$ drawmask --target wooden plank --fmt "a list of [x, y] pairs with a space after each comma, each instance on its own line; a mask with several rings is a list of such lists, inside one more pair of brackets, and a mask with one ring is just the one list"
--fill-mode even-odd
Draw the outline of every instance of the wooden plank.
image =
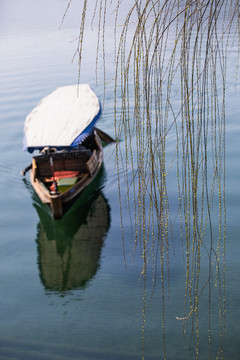
[[95, 171], [97, 166], [98, 166], [98, 162], [97, 153], [95, 149], [94, 149], [93, 153], [91, 157], [88, 161], [86, 165], [87, 165], [87, 168], [91, 176], [93, 175]]
[[[80, 159], [74, 159], [70, 160], [57, 160], [53, 162], [54, 171], [62, 171], [60, 170], [75, 171], [86, 172], [87, 170], [86, 162], [84, 160]], [[52, 170], [51, 172], [50, 162], [42, 162], [38, 164], [38, 176], [49, 177], [47, 176], [52, 176]]]
[[62, 208], [62, 200], [60, 196], [58, 195], [54, 196], [51, 196], [51, 200], [50, 204], [53, 218], [56, 220], [59, 219], [61, 219], [63, 215]]

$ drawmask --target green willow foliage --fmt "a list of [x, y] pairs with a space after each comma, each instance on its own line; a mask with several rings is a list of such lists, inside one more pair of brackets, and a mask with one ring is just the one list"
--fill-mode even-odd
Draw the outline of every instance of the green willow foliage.
[[[217, 287], [219, 299], [219, 331], [220, 341], [218, 357], [222, 357], [222, 345], [225, 299], [225, 234], [226, 230], [225, 209], [225, 97], [227, 52], [233, 38], [239, 41], [239, 23], [240, 19], [239, 2], [230, 0], [133, 0], [84, 0], [79, 38], [75, 56], [78, 56], [80, 74], [86, 20], [90, 18], [98, 24], [98, 38], [96, 46], [96, 66], [101, 53], [103, 60], [104, 83], [107, 87], [106, 71], [105, 38], [108, 13], [114, 18], [115, 70], [114, 82], [115, 100], [114, 104], [116, 137], [125, 140], [125, 154], [121, 150], [120, 144], [116, 146], [119, 182], [119, 194], [121, 209], [123, 209], [125, 197], [130, 209], [134, 208], [134, 229], [135, 247], [140, 249], [143, 261], [142, 275], [143, 287], [143, 358], [144, 356], [144, 342], [147, 274], [150, 266], [154, 287], [156, 282], [156, 275], [160, 266], [162, 290], [162, 321], [164, 358], [166, 358], [165, 337], [164, 299], [165, 293], [164, 282], [168, 272], [170, 237], [174, 236], [174, 228], [179, 222], [186, 267], [185, 303], [184, 312], [178, 319], [183, 321], [184, 326], [191, 320], [192, 338], [197, 358], [199, 346], [199, 311], [198, 304], [204, 290], [209, 292], [209, 326], [208, 330], [209, 352], [211, 357], [211, 290], [213, 283]], [[176, 179], [177, 213], [173, 219], [170, 209], [167, 183], [173, 172]], [[201, 256], [204, 252], [209, 258], [209, 275], [205, 282], [200, 281]], [[217, 232], [212, 222], [212, 211], [218, 212], [218, 220]], [[123, 175], [128, 185], [128, 193], [124, 194], [120, 184]], [[93, 12], [87, 12], [90, 1], [95, 4]], [[124, 235], [124, 220], [121, 212], [123, 233]], [[73, 0], [69, 0], [66, 12], [71, 4]], [[173, 157], [169, 158], [169, 153], [174, 153]]]

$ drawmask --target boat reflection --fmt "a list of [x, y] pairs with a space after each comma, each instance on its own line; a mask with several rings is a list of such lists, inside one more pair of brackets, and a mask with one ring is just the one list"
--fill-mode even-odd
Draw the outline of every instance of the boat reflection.
[[38, 260], [41, 280], [45, 288], [49, 290], [60, 291], [70, 290], [84, 287], [87, 283], [96, 273], [98, 266], [102, 245], [110, 224], [109, 207], [107, 202], [101, 192], [97, 197], [85, 204], [81, 212], [78, 213], [79, 217], [70, 217], [68, 221], [54, 222], [50, 218], [52, 226], [41, 218], [38, 228], [37, 245], [38, 243]]
[[99, 266], [100, 255], [104, 240], [110, 226], [110, 207], [99, 186], [102, 183], [103, 173], [94, 190], [84, 203], [81, 198], [74, 208], [63, 219], [56, 221], [53, 220], [50, 214], [37, 198], [35, 192], [33, 195], [34, 200], [33, 204], [37, 211], [40, 221], [37, 227], [38, 262], [41, 281], [47, 291], [63, 292], [75, 289], [84, 288], [87, 284], [95, 275]]

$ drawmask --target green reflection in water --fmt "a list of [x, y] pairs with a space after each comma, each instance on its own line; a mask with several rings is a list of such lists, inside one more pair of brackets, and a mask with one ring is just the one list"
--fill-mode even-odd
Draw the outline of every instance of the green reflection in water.
[[[60, 220], [54, 221], [47, 206], [42, 204], [36, 194], [32, 189], [33, 204], [39, 216], [40, 221], [37, 227], [38, 261], [40, 277], [45, 289], [62, 293], [66, 291], [85, 287], [94, 276], [98, 269], [101, 251], [106, 235], [110, 227], [110, 208], [108, 203], [101, 190], [104, 182], [105, 170], [103, 168], [94, 183], [88, 188], [84, 192], [65, 216]], [[27, 183], [27, 187], [31, 188], [31, 184]]]
[[89, 280], [95, 275], [98, 268], [101, 249], [105, 237], [110, 226], [109, 207], [106, 200], [100, 192], [97, 198], [92, 199], [90, 203], [86, 203], [77, 217], [71, 216], [71, 219], [65, 219], [60, 222], [54, 222], [50, 217], [49, 221], [38, 211], [40, 222], [38, 225], [38, 233], [37, 237], [38, 249], [38, 259], [41, 279], [46, 289], [58, 291], [62, 292], [68, 290], [85, 287]]

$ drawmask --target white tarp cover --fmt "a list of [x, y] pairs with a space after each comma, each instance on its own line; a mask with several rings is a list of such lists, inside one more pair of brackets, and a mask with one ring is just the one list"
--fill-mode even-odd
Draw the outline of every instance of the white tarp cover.
[[101, 112], [101, 108], [99, 100], [88, 84], [79, 84], [70, 86], [60, 87], [42, 100], [32, 111], [26, 118], [24, 130], [25, 136], [25, 149], [32, 151], [36, 149], [40, 149], [46, 146], [61, 147], [70, 147], [74, 142], [75, 146], [77, 141], [80, 137], [79, 143], [83, 140], [84, 136], [78, 136], [91, 127], [91, 124], [95, 124], [99, 117]]

